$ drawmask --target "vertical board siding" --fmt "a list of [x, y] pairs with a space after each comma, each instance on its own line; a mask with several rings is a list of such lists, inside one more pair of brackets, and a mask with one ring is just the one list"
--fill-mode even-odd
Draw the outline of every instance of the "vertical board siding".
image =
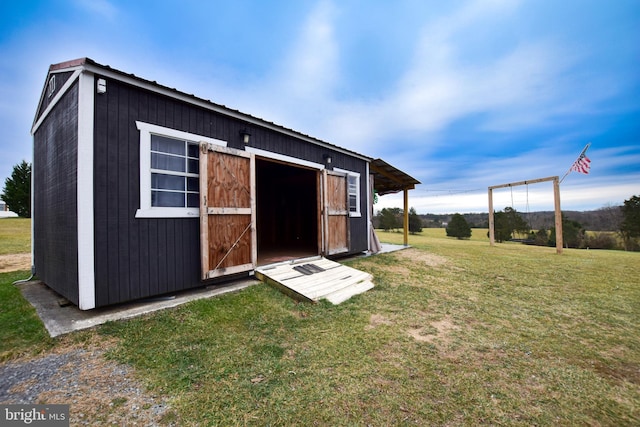
[[360, 209], [361, 217], [349, 217], [350, 248], [349, 252], [360, 252], [368, 250], [368, 232], [369, 234], [367, 213], [370, 208], [367, 204], [367, 193], [369, 190], [367, 182], [367, 176], [366, 163], [356, 158], [342, 155], [338, 155], [333, 163], [334, 167], [359, 173], [360, 175]]
[[[127, 124], [130, 111], [128, 107], [131, 103], [129, 97], [130, 92], [122, 88], [116, 88], [118, 92], [118, 102], [115, 106], [116, 128], [118, 142], [117, 161], [120, 171], [117, 182], [117, 192], [122, 196], [118, 205], [118, 229], [125, 235], [118, 242], [119, 286], [120, 300], [132, 300], [135, 293], [132, 289], [138, 289], [134, 285], [135, 275], [137, 271], [136, 248], [135, 239], [130, 239], [131, 233], [130, 224], [135, 213], [135, 209], [130, 209], [129, 202], [130, 187], [133, 183], [135, 174], [129, 168], [131, 153], [129, 149], [129, 128]], [[127, 106], [125, 109], [120, 106]]]
[[[109, 172], [107, 167], [108, 151], [109, 146], [106, 142], [108, 134], [106, 126], [107, 106], [103, 96], [96, 95], [95, 99], [94, 116], [94, 214], [94, 247], [95, 261], [94, 265], [96, 286], [95, 290], [96, 306], [105, 305], [105, 301], [109, 301], [108, 286], [103, 285], [109, 281], [109, 264], [106, 258], [108, 251], [108, 227], [107, 220], [109, 216], [107, 211], [109, 204], [108, 184], [107, 180]], [[112, 230], [112, 234], [117, 234], [116, 230]]]
[[78, 124], [78, 86], [77, 81], [64, 96], [38, 129], [34, 136], [34, 204], [33, 208], [34, 234], [34, 260], [37, 276], [53, 289], [75, 304], [79, 303], [78, 285], [77, 182]]
[[[145, 245], [141, 240], [145, 240], [146, 234], [142, 230], [140, 233], [128, 233], [128, 243], [130, 247], [129, 262], [129, 281], [128, 286], [130, 294], [130, 299], [138, 299], [149, 294], [144, 290], [148, 288], [148, 278], [142, 274], [146, 270], [141, 253]], [[139, 145], [131, 144], [130, 141], [134, 141], [139, 138], [139, 132], [126, 125], [123, 130], [123, 138], [126, 140], [127, 162], [126, 166], [128, 178], [127, 187], [139, 187]], [[128, 218], [128, 230], [135, 230], [137, 226], [136, 222], [135, 213], [138, 209], [139, 199], [137, 192], [127, 190], [125, 199], [127, 204]], [[128, 108], [119, 110], [121, 114], [127, 112], [120, 119], [126, 124], [131, 116], [139, 116], [139, 93], [134, 91], [127, 91], [127, 102]], [[140, 223], [138, 228], [143, 229], [148, 224]]]
[[95, 146], [95, 232], [96, 306], [103, 306], [201, 286], [199, 274], [199, 224], [197, 218], [172, 219], [136, 218], [135, 214], [140, 205], [140, 156], [139, 133], [134, 122], [138, 120], [195, 133], [190, 127], [198, 121], [189, 117], [196, 112], [175, 101], [108, 79], [107, 93], [96, 95]]

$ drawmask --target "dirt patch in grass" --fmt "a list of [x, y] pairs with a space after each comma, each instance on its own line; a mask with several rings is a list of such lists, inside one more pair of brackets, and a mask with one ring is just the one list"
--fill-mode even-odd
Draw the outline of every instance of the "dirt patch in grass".
[[380, 347], [373, 355], [374, 358], [378, 364], [385, 364], [397, 368], [401, 368], [405, 365], [406, 359], [405, 354], [401, 351], [396, 343], [389, 343]]
[[627, 381], [636, 385], [640, 385], [640, 365], [633, 363], [626, 363], [622, 362], [606, 364], [604, 363], [598, 362], [592, 364], [594, 370], [601, 376], [608, 379], [612, 379], [616, 381]]
[[[396, 264], [386, 266], [386, 271], [398, 278], [408, 278], [414, 270], [422, 268], [435, 268], [450, 264], [450, 260], [445, 257], [419, 250], [414, 248], [411, 248], [395, 252], [394, 254], [400, 261]], [[397, 287], [402, 283], [406, 283], [406, 281], [395, 281], [391, 283], [391, 287]], [[415, 284], [411, 286], [416, 286]]]
[[450, 332], [459, 329], [456, 325], [454, 325], [450, 317], [447, 316], [441, 320], [430, 323], [430, 327], [426, 328], [417, 326], [411, 328], [406, 332], [417, 341], [432, 343], [438, 342], [444, 346], [448, 345]]
[[29, 270], [31, 267], [31, 254], [26, 254], [14, 254], [0, 255], [0, 273], [2, 273], [20, 270]]
[[399, 258], [405, 259], [411, 261], [412, 263], [425, 265], [429, 267], [437, 267], [448, 263], [449, 261], [447, 258], [431, 253], [413, 248], [397, 251], [396, 254]]
[[367, 330], [371, 330], [381, 325], [391, 325], [393, 322], [388, 319], [384, 316], [379, 314], [371, 314], [369, 324], [364, 328]]

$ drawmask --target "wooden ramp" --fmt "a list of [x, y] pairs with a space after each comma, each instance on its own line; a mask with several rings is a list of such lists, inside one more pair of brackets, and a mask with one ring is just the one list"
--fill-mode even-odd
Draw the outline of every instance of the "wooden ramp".
[[259, 267], [255, 271], [256, 277], [262, 281], [278, 289], [297, 300], [316, 302], [321, 299], [326, 299], [334, 304], [339, 304], [353, 296], [364, 292], [374, 287], [372, 280], [372, 275], [318, 256]]

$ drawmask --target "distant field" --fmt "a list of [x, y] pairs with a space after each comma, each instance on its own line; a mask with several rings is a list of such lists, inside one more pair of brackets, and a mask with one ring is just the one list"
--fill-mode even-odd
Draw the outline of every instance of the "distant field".
[[[445, 228], [423, 228], [423, 231], [416, 236], [416, 237], [420, 236], [430, 238], [447, 238]], [[590, 231], [586, 230], [586, 235], [592, 237], [599, 235], [603, 235], [611, 237], [621, 248], [623, 243], [618, 233], [614, 231]], [[472, 228], [472, 236], [468, 240], [473, 241], [490, 242], [487, 235], [488, 231], [488, 228]], [[396, 234], [403, 235], [400, 233], [390, 232], [387, 234], [392, 235]], [[386, 233], [380, 230], [378, 231], [381, 233]]]
[[0, 255], [23, 253], [29, 253], [31, 250], [31, 219], [21, 218], [2, 218], [0, 221]]
[[[446, 235], [446, 228], [423, 228], [422, 232], [414, 236], [417, 238], [423, 237], [430, 238], [444, 238], [449, 239]], [[470, 239], [467, 240], [473, 241], [490, 242], [487, 236], [488, 228], [472, 228], [472, 234]], [[387, 233], [381, 232], [386, 236], [389, 234], [395, 234], [393, 233]], [[413, 236], [410, 236], [410, 241]]]

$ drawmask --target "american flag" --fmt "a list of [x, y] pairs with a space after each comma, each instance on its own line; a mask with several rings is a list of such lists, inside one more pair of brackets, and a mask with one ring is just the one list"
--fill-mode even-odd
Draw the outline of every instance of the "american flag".
[[590, 165], [591, 161], [587, 156], [586, 158], [586, 153], [591, 144], [592, 143], [588, 143], [582, 151], [576, 160], [573, 164], [565, 174], [560, 181], [561, 184], [565, 178], [573, 171], [584, 174], [589, 174], [590, 170]]
[[573, 164], [570, 170], [584, 174], [589, 174], [590, 170], [590, 163], [591, 163], [590, 159], [586, 156], [586, 152], [590, 144], [582, 151], [582, 152], [578, 158]]

